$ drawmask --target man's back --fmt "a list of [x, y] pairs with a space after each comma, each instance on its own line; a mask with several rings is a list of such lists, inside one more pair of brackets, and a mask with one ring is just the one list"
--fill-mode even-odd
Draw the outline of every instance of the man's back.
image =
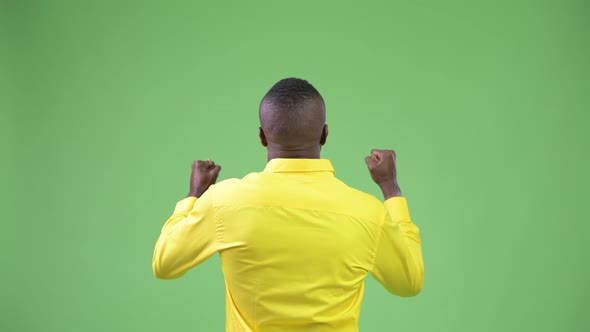
[[[180, 202], [174, 214], [166, 224], [168, 237], [174, 238], [174, 244], [166, 247], [166, 239], [161, 238], [154, 254], [154, 271], [162, 277], [176, 278], [217, 252], [220, 253], [226, 285], [226, 325], [228, 331], [357, 331], [365, 278], [370, 272], [390, 291], [403, 296], [415, 295], [421, 289], [423, 272], [418, 229], [409, 219], [404, 198], [395, 198], [387, 201], [385, 205], [372, 196], [350, 188], [336, 178], [329, 160], [320, 159], [273, 159], [268, 164], [264, 172], [251, 174], [242, 179], [229, 179], [213, 186], [197, 201]], [[194, 220], [182, 227], [173, 227], [181, 218]], [[190, 248], [180, 253], [178, 248]], [[188, 228], [195, 229], [194, 237]]]
[[423, 265], [418, 227], [411, 222], [406, 202], [397, 180], [396, 151], [374, 149], [364, 158], [371, 177], [381, 190], [385, 199], [383, 204], [373, 197], [348, 187], [335, 178], [331, 163], [320, 156], [328, 136], [325, 103], [319, 92], [306, 79], [286, 78], [276, 83], [264, 96], [259, 106], [259, 137], [261, 145], [266, 148], [268, 164], [264, 172], [251, 174], [240, 180], [226, 180], [214, 186], [222, 167], [211, 160], [193, 162], [188, 196], [178, 203], [174, 212], [163, 227], [155, 248], [152, 262], [154, 274], [161, 279], [175, 279], [216, 253], [220, 252], [226, 287], [226, 330], [230, 332], [247, 331], [269, 332], [312, 331], [357, 331], [365, 277], [370, 272], [389, 292], [402, 296], [412, 296], [421, 291], [423, 280]]

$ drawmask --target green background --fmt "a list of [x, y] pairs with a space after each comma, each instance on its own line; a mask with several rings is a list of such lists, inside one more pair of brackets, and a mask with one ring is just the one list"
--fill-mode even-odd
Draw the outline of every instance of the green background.
[[289, 1], [2, 1], [1, 10], [0, 88], [3, 210], [0, 249], [0, 331], [222, 331], [224, 326], [223, 278], [217, 256], [175, 281], [158, 281], [151, 272], [152, 250], [161, 228], [177, 201], [187, 194], [191, 160], [211, 158], [224, 167], [220, 178], [240, 177], [265, 167], [265, 151], [257, 140], [257, 105], [263, 94], [279, 79], [292, 76], [308, 79], [326, 98], [330, 136], [323, 155], [332, 161], [340, 178], [352, 186], [379, 196], [362, 160], [372, 148], [396, 148], [400, 181], [414, 220], [421, 227], [426, 273], [424, 292], [411, 300], [391, 296], [369, 276], [360, 321], [360, 331], [586, 331], [590, 325], [589, 286], [588, 214], [590, 101], [590, 6], [588, 1]]

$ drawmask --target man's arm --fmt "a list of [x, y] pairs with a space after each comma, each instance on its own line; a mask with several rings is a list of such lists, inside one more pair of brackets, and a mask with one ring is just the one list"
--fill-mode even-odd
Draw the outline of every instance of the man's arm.
[[376, 257], [374, 267], [371, 273], [389, 292], [400, 296], [415, 296], [422, 290], [424, 275], [424, 270], [419, 233], [418, 227], [411, 221], [406, 201], [401, 195], [401, 190], [397, 182], [396, 161], [396, 153], [391, 150], [372, 150], [371, 156], [365, 158], [371, 176], [381, 189], [385, 199], [386, 212], [381, 225], [381, 232], [377, 242]]
[[215, 182], [221, 168], [210, 161], [193, 161], [189, 194], [177, 204], [173, 214], [166, 222], [162, 228], [161, 234], [156, 244], [153, 256], [152, 265], [154, 275], [161, 279], [174, 279], [180, 277], [191, 268], [209, 258], [217, 251], [216, 236], [216, 221], [212, 211], [211, 192], [206, 190]]

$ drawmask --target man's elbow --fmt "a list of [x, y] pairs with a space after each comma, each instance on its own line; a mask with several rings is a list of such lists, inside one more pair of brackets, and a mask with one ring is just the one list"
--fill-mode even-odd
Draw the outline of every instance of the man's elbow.
[[422, 292], [423, 286], [423, 277], [418, 277], [403, 283], [393, 283], [391, 287], [386, 288], [389, 292], [395, 295], [402, 297], [412, 297], [416, 296]]
[[161, 246], [156, 246], [152, 258], [152, 269], [153, 273], [156, 278], [166, 280], [175, 279], [181, 276], [182, 274], [177, 267], [173, 265], [173, 260], [170, 260], [168, 255], [166, 255]]
[[155, 277], [159, 279], [165, 280], [169, 280], [174, 279], [176, 278], [171, 275], [166, 273], [162, 273], [162, 272], [158, 270], [154, 270], [153, 272]]
[[410, 281], [408, 289], [408, 295], [406, 296], [410, 297], [417, 296], [422, 291], [424, 282], [424, 271], [423, 266], [415, 275], [415, 277]]
[[182, 274], [176, 273], [171, 269], [164, 267], [158, 261], [154, 260], [152, 263], [152, 268], [154, 276], [159, 279], [166, 280], [170, 280], [179, 278]]
[[421, 292], [423, 288], [423, 282], [421, 281], [419, 282], [410, 284], [409, 286], [402, 290], [401, 294], [396, 294], [402, 297], [414, 297], [421, 293]]
[[171, 279], [169, 274], [164, 270], [162, 270], [156, 267], [156, 266], [152, 266], [154, 267], [152, 268], [154, 276], [159, 279], [165, 279], [163, 280]]
[[408, 277], [406, 285], [401, 295], [399, 296], [408, 297], [412, 297], [416, 296], [422, 292], [424, 281], [424, 267], [422, 263], [414, 269], [410, 271], [412, 272], [407, 274]]
[[387, 290], [391, 293], [398, 296], [405, 297], [411, 297], [415, 296], [421, 293], [422, 291], [422, 284], [421, 282], [419, 283], [411, 283], [402, 287], [388, 288]]

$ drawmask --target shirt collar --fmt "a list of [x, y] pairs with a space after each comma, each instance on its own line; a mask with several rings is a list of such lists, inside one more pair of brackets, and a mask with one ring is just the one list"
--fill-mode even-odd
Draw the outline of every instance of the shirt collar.
[[333, 176], [335, 172], [331, 163], [328, 159], [296, 159], [278, 158], [274, 158], [268, 162], [263, 172], [281, 173], [302, 172], [331, 172]]

